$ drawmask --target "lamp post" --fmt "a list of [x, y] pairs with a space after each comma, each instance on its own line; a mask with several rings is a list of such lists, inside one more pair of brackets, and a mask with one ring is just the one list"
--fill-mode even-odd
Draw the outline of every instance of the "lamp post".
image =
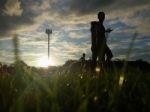
[[50, 58], [50, 47], [49, 49], [50, 45], [50, 34], [52, 34], [52, 29], [46, 29], [46, 33], [48, 36], [48, 61]]

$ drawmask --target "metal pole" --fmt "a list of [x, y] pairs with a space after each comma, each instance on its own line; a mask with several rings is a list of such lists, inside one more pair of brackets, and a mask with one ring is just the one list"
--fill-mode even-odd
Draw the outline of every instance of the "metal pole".
[[50, 58], [50, 35], [52, 32], [52, 30], [50, 29], [46, 29], [46, 34], [48, 34], [48, 61]]
[[50, 59], [50, 48], [49, 47], [50, 47], [49, 43], [50, 45], [50, 34], [48, 34], [48, 60]]

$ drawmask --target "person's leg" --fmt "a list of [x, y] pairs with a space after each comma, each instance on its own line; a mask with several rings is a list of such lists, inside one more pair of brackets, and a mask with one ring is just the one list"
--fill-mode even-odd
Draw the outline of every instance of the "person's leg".
[[107, 71], [112, 71], [112, 64], [111, 60], [113, 56], [113, 55], [109, 47], [106, 45], [106, 50], [105, 48], [106, 56], [106, 60], [105, 67]]
[[111, 61], [111, 59], [113, 56], [113, 55], [111, 51], [107, 45], [106, 46], [105, 51], [106, 53], [106, 58], [107, 56], [106, 60], [108, 61]]
[[96, 66], [97, 62], [97, 55], [96, 48], [92, 50], [92, 64], [91, 65], [92, 71], [95, 71]]
[[100, 43], [102, 44], [99, 44], [98, 57], [98, 64], [100, 68], [101, 69], [100, 74], [103, 74], [104, 70], [105, 56], [105, 50], [106, 46], [105, 48], [105, 43]]

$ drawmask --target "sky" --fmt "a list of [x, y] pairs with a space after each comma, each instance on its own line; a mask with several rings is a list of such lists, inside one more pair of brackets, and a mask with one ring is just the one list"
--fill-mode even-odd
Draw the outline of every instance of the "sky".
[[50, 36], [50, 57], [54, 64], [55, 65], [59, 65], [64, 64], [67, 60], [72, 59], [78, 59], [81, 57], [82, 53], [86, 53], [86, 57], [87, 59], [91, 58], [91, 44], [90, 21], [97, 21], [97, 13], [100, 11], [105, 11], [106, 17], [104, 24], [106, 28], [112, 28], [113, 30], [108, 36], [107, 43], [113, 53], [114, 57], [113, 59], [123, 59], [127, 56], [130, 44], [133, 38], [137, 33], [129, 60], [136, 60], [141, 59], [150, 62], [150, 24], [149, 26], [150, 18], [150, 0], [0, 0], [0, 62], [8, 63], [12, 63], [14, 58], [12, 38], [14, 34], [18, 34], [19, 42], [20, 57], [24, 61], [29, 65], [34, 66], [39, 66], [38, 63], [41, 58], [47, 57], [47, 35], [44, 30], [49, 27], [53, 32]]

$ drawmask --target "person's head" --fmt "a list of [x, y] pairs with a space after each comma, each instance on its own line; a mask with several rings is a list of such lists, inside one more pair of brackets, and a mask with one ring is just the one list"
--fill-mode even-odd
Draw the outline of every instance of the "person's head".
[[105, 13], [103, 12], [99, 12], [98, 14], [98, 18], [100, 22], [103, 22], [105, 18]]
[[83, 57], [85, 57], [85, 53], [83, 53]]

